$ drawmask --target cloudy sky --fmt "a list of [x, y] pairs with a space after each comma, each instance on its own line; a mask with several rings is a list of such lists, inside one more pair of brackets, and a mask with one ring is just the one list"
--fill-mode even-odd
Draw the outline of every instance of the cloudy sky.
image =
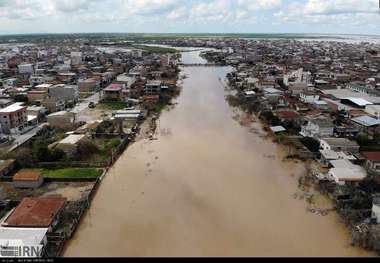
[[112, 32], [179, 33], [313, 33], [380, 34], [380, 13], [378, 0], [0, 0], [0, 34], [27, 33]]

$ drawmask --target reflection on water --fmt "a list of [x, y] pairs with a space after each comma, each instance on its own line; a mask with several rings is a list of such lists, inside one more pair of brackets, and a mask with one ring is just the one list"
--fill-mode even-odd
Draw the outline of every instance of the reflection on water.
[[[225, 94], [220, 78], [224, 78], [230, 68], [190, 67], [183, 70], [188, 77], [184, 81], [184, 88], [175, 108], [162, 114], [159, 124], [159, 141], [141, 141], [134, 144], [127, 150], [110, 171], [100, 188], [90, 209], [66, 251], [65, 256], [347, 256], [368, 255], [362, 250], [350, 247], [348, 233], [333, 213], [323, 218], [307, 212], [305, 202], [292, 198], [297, 189], [297, 177], [305, 172], [305, 168], [299, 164], [281, 162], [283, 156], [278, 146], [252, 133], [233, 119], [234, 113], [225, 101]], [[198, 52], [184, 54], [185, 63], [199, 62]], [[252, 129], [261, 130], [257, 123]]]

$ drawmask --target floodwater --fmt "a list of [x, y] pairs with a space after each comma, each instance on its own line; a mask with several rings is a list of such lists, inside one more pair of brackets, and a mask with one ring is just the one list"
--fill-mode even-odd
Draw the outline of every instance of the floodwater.
[[[306, 202], [292, 198], [297, 189], [297, 177], [305, 173], [305, 168], [300, 164], [282, 161], [283, 153], [278, 146], [243, 127], [233, 119], [234, 113], [225, 100], [225, 92], [221, 81], [230, 69], [221, 67], [186, 67], [183, 72], [189, 77], [184, 80], [182, 92], [174, 109], [164, 112], [160, 119], [158, 141], [143, 140], [131, 145], [110, 171], [104, 180], [90, 208], [65, 252], [65, 256], [248, 256], [367, 256], [372, 254], [350, 246], [348, 232], [334, 213], [324, 217], [306, 212]], [[201, 62], [197, 52], [186, 52], [183, 59], [185, 63]]]

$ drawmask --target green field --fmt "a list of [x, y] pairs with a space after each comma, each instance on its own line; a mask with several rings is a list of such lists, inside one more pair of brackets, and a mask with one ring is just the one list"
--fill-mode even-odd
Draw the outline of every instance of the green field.
[[36, 169], [40, 171], [41, 171], [42, 174], [44, 178], [60, 179], [64, 178], [65, 179], [82, 179], [93, 178], [97, 178], [101, 176], [103, 172], [102, 169], [88, 168], [65, 168], [61, 169]]
[[97, 105], [97, 108], [101, 109], [110, 110], [121, 110], [127, 108], [127, 105], [125, 103], [121, 102], [105, 102]]

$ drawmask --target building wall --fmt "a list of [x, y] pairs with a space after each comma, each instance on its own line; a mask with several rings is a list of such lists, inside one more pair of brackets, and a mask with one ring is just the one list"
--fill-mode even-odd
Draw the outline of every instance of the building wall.
[[42, 93], [28, 92], [27, 97], [28, 97], [28, 101], [30, 102], [43, 101], [47, 96], [48, 95], [47, 92]]
[[23, 109], [13, 112], [4, 113], [0, 113], [0, 122], [3, 132], [7, 134], [11, 133], [12, 128], [13, 129], [18, 129], [19, 127], [23, 127], [27, 125], [27, 118], [26, 107], [23, 108]]
[[380, 205], [375, 205], [374, 203], [372, 210], [372, 217], [375, 218], [376, 218], [377, 222], [377, 224], [380, 224]]
[[54, 86], [49, 88], [49, 95], [52, 97], [66, 101], [76, 101], [78, 98], [79, 100], [79, 95], [78, 88], [77, 88], [70, 86]]
[[78, 87], [80, 92], [92, 92], [96, 90], [98, 85], [96, 81], [79, 81], [78, 83]]
[[39, 187], [43, 184], [43, 177], [41, 176], [38, 181], [28, 182], [30, 181], [13, 181], [13, 183], [14, 187], [19, 188], [30, 188], [35, 189]]
[[63, 129], [65, 130], [69, 130], [73, 128], [74, 128], [74, 118], [69, 116], [48, 116], [47, 118], [47, 122], [48, 122], [50, 126]]

